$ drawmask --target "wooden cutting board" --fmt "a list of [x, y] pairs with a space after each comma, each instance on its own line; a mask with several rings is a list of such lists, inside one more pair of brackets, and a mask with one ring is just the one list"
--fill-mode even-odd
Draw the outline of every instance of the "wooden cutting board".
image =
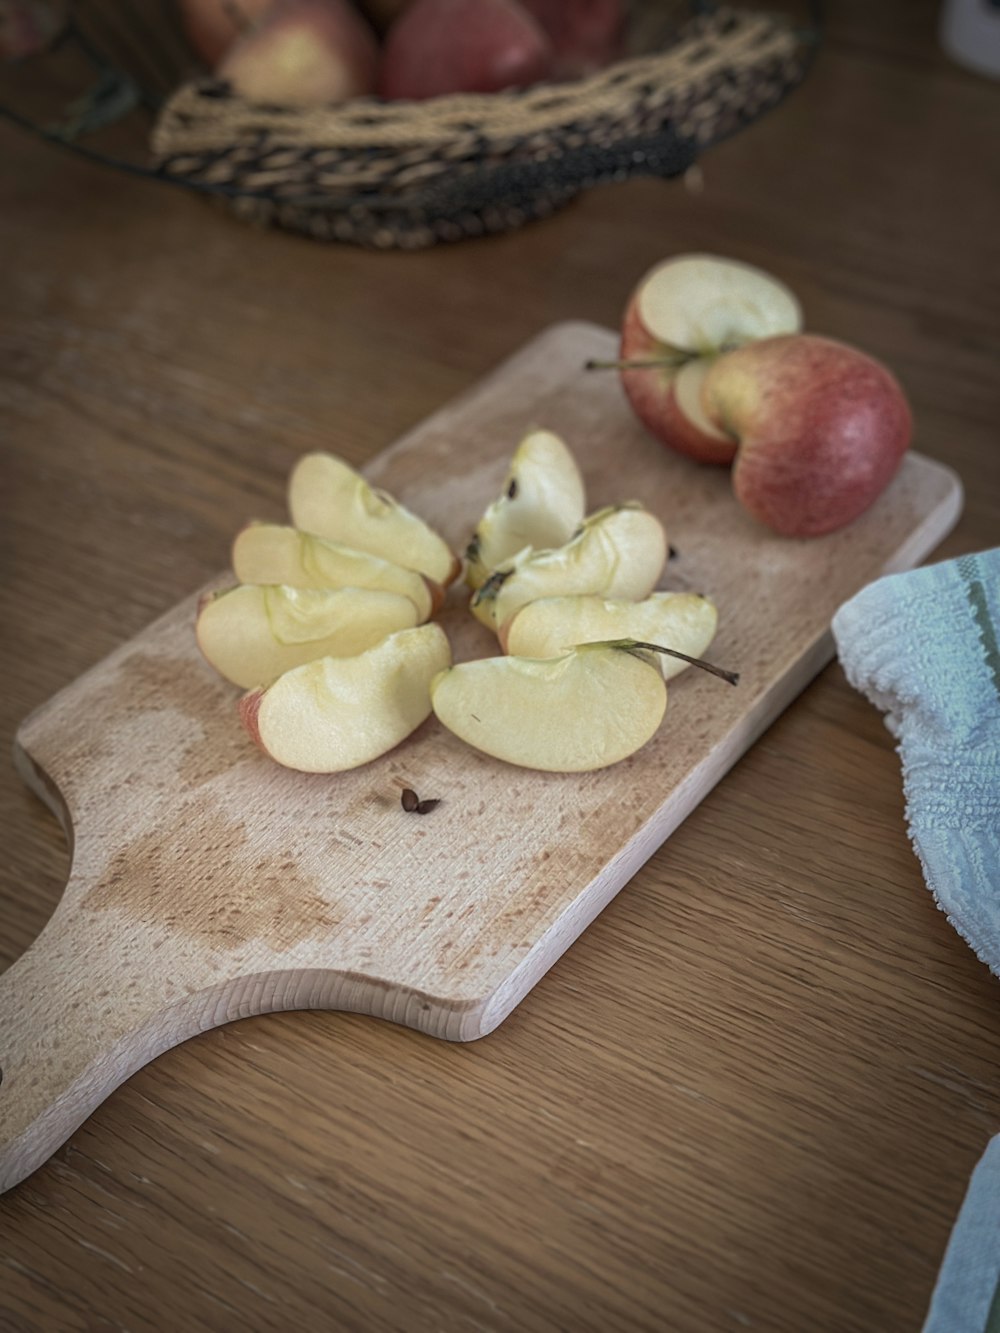
[[[233, 1019], [275, 1010], [320, 1007], [367, 1012], [452, 1040], [475, 1040], [493, 1029], [833, 654], [829, 623], [836, 608], [871, 579], [918, 563], [951, 528], [961, 509], [961, 488], [953, 472], [913, 454], [877, 505], [850, 528], [818, 541], [774, 537], [748, 518], [731, 497], [727, 473], [670, 456], [635, 423], [614, 375], [583, 372], [585, 359], [613, 354], [613, 336], [590, 325], [564, 324], [547, 332], [372, 463], [368, 474], [437, 526], [458, 550], [501, 484], [510, 454], [527, 428], [542, 424], [563, 434], [582, 463], [591, 508], [637, 497], [662, 518], [676, 551], [663, 585], [712, 595], [721, 624], [710, 657], [742, 674], [737, 689], [695, 670], [672, 682], [666, 722], [647, 748], [614, 768], [587, 775], [550, 775], [508, 767], [466, 747], [431, 719], [397, 750], [358, 771], [331, 777], [281, 770], [252, 746], [235, 719], [235, 690], [201, 661], [193, 639], [194, 595], [35, 712], [19, 732], [16, 760], [27, 782], [59, 814], [73, 843], [73, 869], [63, 899], [36, 943], [0, 980], [0, 1188], [12, 1186], [45, 1160], [113, 1089], [144, 1063], [191, 1035]], [[495, 640], [466, 613], [467, 594], [455, 588], [442, 615], [458, 660], [495, 652]], [[426, 817], [402, 812], [402, 787], [442, 802]]]

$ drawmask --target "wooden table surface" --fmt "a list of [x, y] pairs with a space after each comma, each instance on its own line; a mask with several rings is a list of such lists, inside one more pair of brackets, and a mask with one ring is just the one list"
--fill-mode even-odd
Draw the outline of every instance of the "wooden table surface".
[[[973, 1165], [1000, 1122], [1000, 1020], [995, 983], [934, 907], [906, 838], [897, 758], [881, 719], [833, 666], [787, 711], [492, 1037], [454, 1046], [371, 1019], [325, 1012], [257, 1018], [203, 1035], [139, 1071], [43, 1168], [0, 1201], [0, 1326], [16, 1330], [635, 1330], [895, 1333], [919, 1328], [949, 1229]], [[828, 44], [807, 85], [780, 111], [705, 157], [703, 191], [646, 181], [597, 192], [552, 220], [506, 237], [413, 255], [370, 254], [247, 229], [185, 194], [94, 168], [2, 127], [0, 408], [2, 412], [2, 732], [7, 746], [22, 716], [217, 571], [246, 516], [279, 516], [287, 469], [301, 451], [328, 446], [360, 464], [551, 322], [577, 317], [615, 325], [632, 282], [668, 253], [701, 248], [763, 264], [799, 291], [810, 328], [859, 343], [894, 367], [914, 402], [919, 450], [956, 467], [968, 488], [965, 514], [940, 556], [996, 545], [1000, 502], [997, 442], [1000, 86], [959, 70], [938, 52], [930, 0], [833, 3]], [[57, 823], [4, 764], [0, 777], [0, 959], [6, 965], [31, 943], [59, 899], [69, 860]]]

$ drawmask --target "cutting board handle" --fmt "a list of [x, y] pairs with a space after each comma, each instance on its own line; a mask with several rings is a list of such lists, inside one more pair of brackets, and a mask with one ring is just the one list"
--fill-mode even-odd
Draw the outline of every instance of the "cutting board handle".
[[20, 1182], [56, 1150], [118, 1085], [145, 1062], [199, 1029], [198, 1012], [184, 996], [172, 996], [170, 983], [152, 968], [141, 974], [120, 968], [121, 942], [113, 920], [104, 914], [87, 940], [80, 939], [79, 922], [70, 927], [71, 914], [58, 911], [29, 950], [0, 977], [0, 1192]]

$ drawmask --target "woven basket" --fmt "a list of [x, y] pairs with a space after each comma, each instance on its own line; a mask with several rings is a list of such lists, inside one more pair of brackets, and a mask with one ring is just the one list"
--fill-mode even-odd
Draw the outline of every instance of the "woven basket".
[[809, 51], [787, 20], [740, 10], [723, 9], [690, 20], [667, 51], [624, 60], [580, 82], [488, 95], [456, 95], [415, 103], [383, 102], [372, 97], [320, 108], [273, 107], [248, 102], [214, 79], [183, 85], [164, 106], [153, 131], [153, 148], [159, 172], [225, 198], [240, 217], [326, 239], [384, 248], [414, 248], [510, 229], [547, 215], [590, 186], [638, 175], [675, 176], [691, 166], [700, 152], [743, 127], [774, 105], [803, 77]]

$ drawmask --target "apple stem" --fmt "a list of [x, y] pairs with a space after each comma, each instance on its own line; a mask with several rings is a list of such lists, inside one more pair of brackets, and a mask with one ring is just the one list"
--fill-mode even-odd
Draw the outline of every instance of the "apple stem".
[[623, 641], [622, 646], [627, 651], [646, 650], [680, 659], [691, 665], [698, 667], [726, 681], [732, 685], [738, 684], [740, 673], [727, 670], [705, 660], [691, 656], [679, 651], [660, 645], [638, 641]]
[[584, 363], [584, 370], [593, 370], [614, 369], [623, 370], [665, 368], [678, 368], [686, 363], [690, 358], [686, 356], [611, 360], [590, 359]]

